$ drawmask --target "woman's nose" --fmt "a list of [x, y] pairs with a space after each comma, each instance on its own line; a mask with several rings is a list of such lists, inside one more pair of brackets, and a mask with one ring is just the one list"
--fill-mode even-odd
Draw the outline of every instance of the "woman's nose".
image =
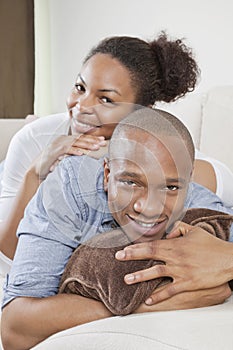
[[76, 108], [78, 108], [81, 113], [92, 113], [94, 106], [94, 99], [89, 95], [82, 95], [77, 98], [76, 104]]

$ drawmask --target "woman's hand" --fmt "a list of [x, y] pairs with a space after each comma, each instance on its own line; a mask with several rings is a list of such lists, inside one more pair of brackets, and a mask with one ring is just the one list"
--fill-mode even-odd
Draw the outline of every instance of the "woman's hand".
[[[100, 148], [104, 147], [108, 144], [103, 137], [98, 137], [84, 134], [79, 136], [75, 135], [69, 135], [71, 136], [64, 135], [60, 136], [53, 141], [41, 154], [34, 162], [29, 170], [33, 170], [41, 181], [45, 179], [49, 172], [53, 171], [55, 167], [65, 156], [70, 155], [82, 155], [92, 151], [91, 155], [96, 152], [99, 153]], [[106, 152], [106, 148], [104, 151]]]
[[233, 244], [219, 239], [210, 234], [198, 227], [192, 227], [184, 236], [172, 239], [160, 240], [146, 243], [142, 243], [128, 246], [122, 251], [116, 253], [117, 260], [130, 260], [151, 259], [164, 261], [166, 265], [156, 265], [148, 269], [129, 274], [125, 276], [125, 283], [130, 284], [167, 276], [171, 277], [173, 281], [160, 290], [156, 290], [153, 294], [147, 301], [148, 304], [158, 303], [180, 293], [191, 291], [209, 289], [220, 286], [233, 279]]

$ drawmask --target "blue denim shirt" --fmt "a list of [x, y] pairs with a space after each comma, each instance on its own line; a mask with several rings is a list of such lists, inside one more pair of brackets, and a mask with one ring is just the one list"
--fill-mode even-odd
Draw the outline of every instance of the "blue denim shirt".
[[[81, 243], [99, 233], [106, 232], [117, 226], [108, 208], [107, 197], [103, 187], [103, 159], [96, 160], [86, 156], [72, 156], [64, 159], [41, 185], [26, 209], [24, 217], [19, 226], [17, 233], [19, 240], [15, 256], [10, 273], [6, 279], [4, 290], [3, 306], [18, 296], [45, 297], [53, 295], [57, 293], [60, 279], [66, 264], [74, 249]], [[203, 207], [226, 212], [233, 214], [231, 210], [224, 207], [220, 199], [210, 191], [199, 185], [191, 183], [186, 200], [186, 207]]]

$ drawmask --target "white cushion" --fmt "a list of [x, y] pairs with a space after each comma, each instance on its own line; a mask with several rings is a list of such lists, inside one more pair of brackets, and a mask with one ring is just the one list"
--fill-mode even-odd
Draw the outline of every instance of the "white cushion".
[[215, 158], [226, 164], [233, 170], [233, 98], [233, 86], [227, 86], [223, 87], [219, 86], [208, 91], [207, 97], [205, 102], [203, 106], [203, 122], [201, 136], [200, 149], [202, 152]]
[[233, 348], [233, 296], [228, 301], [221, 305], [190, 310], [171, 311], [132, 315], [121, 317], [115, 317], [90, 323], [80, 326], [55, 334], [40, 344], [33, 348], [33, 350], [72, 350], [76, 349], [89, 350], [120, 350], [170, 350], [174, 349], [203, 350], [229, 350]]
[[181, 120], [186, 126], [190, 132], [193, 138], [195, 145], [195, 147], [199, 149], [200, 139], [200, 133], [202, 122], [202, 105], [205, 98], [205, 93], [191, 93], [183, 98], [181, 98], [174, 102], [170, 103], [156, 103], [156, 107], [160, 108], [167, 111], [171, 113]]

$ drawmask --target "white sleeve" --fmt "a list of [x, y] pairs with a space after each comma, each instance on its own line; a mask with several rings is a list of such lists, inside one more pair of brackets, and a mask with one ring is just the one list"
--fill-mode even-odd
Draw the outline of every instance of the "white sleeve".
[[4, 170], [2, 180], [2, 187], [0, 199], [0, 220], [4, 220], [10, 211], [12, 207], [13, 202], [17, 192], [21, 184], [26, 171], [38, 152], [39, 152], [37, 145], [35, 144], [35, 140], [31, 139], [28, 127], [28, 124], [15, 134], [10, 143], [7, 154], [4, 164]]
[[217, 188], [216, 193], [221, 199], [222, 200], [224, 205], [228, 207], [233, 207], [233, 174], [231, 170], [223, 163], [213, 158], [209, 157], [197, 150], [195, 150], [196, 154], [196, 159], [199, 159], [208, 161], [213, 167], [215, 172], [217, 184]]
[[11, 210], [14, 200], [23, 180], [25, 174], [28, 168], [45, 147], [55, 138], [60, 135], [68, 133], [69, 121], [68, 114], [64, 113], [59, 113], [61, 114], [51, 115], [46, 117], [42, 117], [26, 125], [14, 135], [10, 143], [4, 164], [4, 168], [1, 185], [0, 206], [0, 221], [6, 218]]

